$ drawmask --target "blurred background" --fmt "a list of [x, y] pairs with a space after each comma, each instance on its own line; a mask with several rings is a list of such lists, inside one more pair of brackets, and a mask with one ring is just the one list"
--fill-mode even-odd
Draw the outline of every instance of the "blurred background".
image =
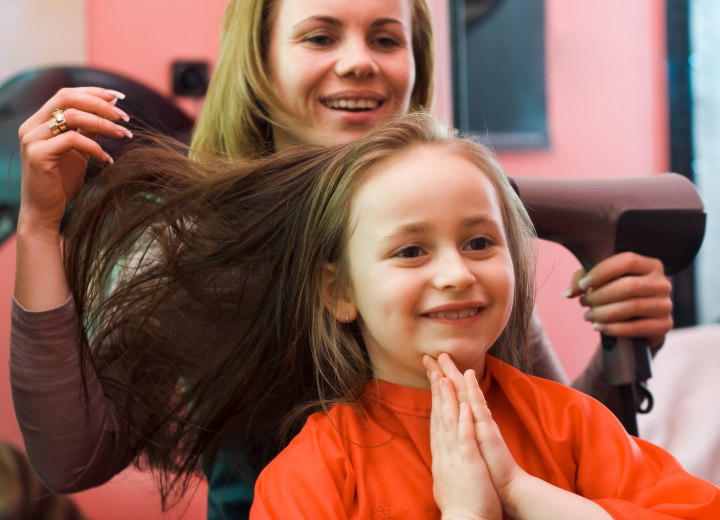
[[[720, 250], [720, 192], [718, 135], [720, 122], [720, 34], [720, 2], [707, 0], [428, 0], [435, 23], [437, 62], [434, 111], [442, 119], [492, 142], [508, 175], [565, 178], [609, 178], [650, 175], [674, 171], [690, 177], [701, 191], [708, 217], [704, 244], [693, 266], [674, 278], [676, 326], [716, 323], [720, 318], [720, 274], [715, 267]], [[14, 228], [19, 198], [19, 166], [17, 126], [65, 82], [85, 80], [79, 72], [89, 68], [114, 85], [127, 85], [125, 108], [140, 121], [163, 124], [162, 115], [175, 118], [167, 129], [185, 139], [202, 107], [204, 89], [219, 49], [219, 27], [226, 0], [122, 0], [1, 0], [0, 11], [0, 157], [0, 437], [22, 446], [10, 401], [7, 371], [9, 311], [14, 269]], [[579, 262], [559, 245], [543, 242], [538, 269], [538, 310], [571, 378], [584, 366], [597, 340], [578, 303], [560, 298]], [[107, 519], [127, 518], [128, 492], [132, 493], [133, 518], [159, 518], [152, 482], [129, 469], [106, 486], [74, 496], [88, 516]], [[26, 82], [47, 69], [55, 71], [43, 85], [50, 93], [31, 93]], [[204, 491], [200, 490], [187, 511], [188, 518], [204, 517]], [[57, 68], [75, 70], [76, 76], [59, 74]]]

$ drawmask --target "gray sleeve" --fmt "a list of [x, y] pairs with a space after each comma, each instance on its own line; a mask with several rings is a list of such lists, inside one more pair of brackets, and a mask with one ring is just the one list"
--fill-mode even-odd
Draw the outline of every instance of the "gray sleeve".
[[102, 484], [127, 466], [132, 459], [125, 433], [120, 425], [113, 404], [105, 395], [92, 363], [87, 358], [84, 368], [87, 397], [85, 393], [80, 362], [81, 329], [74, 301], [71, 297], [62, 305], [49, 311], [29, 312], [14, 300], [11, 309], [10, 376], [14, 406], [29, 458], [34, 469], [48, 488], [53, 491], [67, 493], [79, 491]]
[[[570, 385], [570, 381], [563, 368], [546, 334], [542, 322], [534, 312], [531, 323], [530, 338], [533, 351], [533, 374], [548, 379]], [[607, 407], [614, 411], [619, 410], [620, 404], [617, 389], [607, 383], [603, 375], [603, 358], [601, 348], [599, 344], [585, 369], [571, 384], [573, 388], [593, 397], [601, 402]]]

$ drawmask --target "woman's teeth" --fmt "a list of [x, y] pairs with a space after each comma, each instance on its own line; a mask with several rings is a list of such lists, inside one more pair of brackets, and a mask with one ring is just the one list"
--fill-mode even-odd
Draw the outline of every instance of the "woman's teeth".
[[471, 308], [458, 311], [446, 311], [433, 313], [429, 313], [427, 316], [434, 319], [456, 320], [470, 317], [474, 316], [479, 312], [479, 308]]
[[380, 104], [378, 100], [372, 99], [334, 99], [332, 100], [327, 100], [324, 104], [328, 107], [333, 109], [350, 110], [371, 110], [377, 108]]

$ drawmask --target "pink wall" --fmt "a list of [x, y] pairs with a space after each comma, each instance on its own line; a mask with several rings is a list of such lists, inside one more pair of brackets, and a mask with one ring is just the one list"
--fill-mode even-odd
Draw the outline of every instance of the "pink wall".
[[[546, 0], [548, 109], [551, 149], [542, 151], [501, 154], [501, 160], [510, 176], [605, 177], [641, 175], [665, 171], [668, 165], [668, 122], [664, 48], [664, 3], [653, 0], [585, 0], [581, 2], [562, 0]], [[122, 2], [88, 0], [88, 65], [108, 68], [140, 80], [168, 94], [172, 59], [208, 59], [212, 64], [218, 49], [220, 18], [227, 0], [206, 0], [201, 4], [193, 0], [126, 0]], [[576, 374], [591, 352], [597, 336], [581, 318], [582, 310], [574, 301], [563, 301], [560, 297], [578, 263], [560, 246], [543, 245], [538, 270], [539, 309], [549, 333], [569, 373]], [[0, 411], [0, 437], [18, 439], [16, 426], [8, 404], [7, 375], [8, 303], [12, 286], [14, 247], [11, 242], [0, 247], [0, 365], [2, 407]], [[116, 484], [78, 495], [78, 499], [101, 518], [125, 518], [127, 513], [126, 483], [136, 490], [134, 473], [119, 475]], [[435, 107], [441, 117], [449, 117], [451, 101], [448, 31], [438, 29], [438, 96]], [[143, 510], [135, 518], [156, 518], [155, 499], [149, 487], [131, 502]], [[445, 0], [429, 0], [436, 24], [447, 20]], [[198, 497], [187, 518], [201, 518], [203, 497]], [[200, 104], [184, 103], [183, 108], [196, 115]]]

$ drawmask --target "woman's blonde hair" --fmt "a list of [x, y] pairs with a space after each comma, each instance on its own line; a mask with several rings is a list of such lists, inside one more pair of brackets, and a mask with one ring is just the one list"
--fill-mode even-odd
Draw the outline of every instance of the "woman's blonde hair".
[[[85, 332], [83, 355], [90, 357], [106, 393], [123, 420], [133, 456], [157, 469], [163, 495], [184, 490], [190, 476], [199, 471], [200, 456], [210, 464], [215, 453], [231, 444], [241, 446], [246, 471], [258, 470], [283, 447], [287, 433], [295, 432], [307, 412], [328, 407], [332, 402], [357, 400], [372, 373], [357, 325], [340, 323], [326, 307], [321, 268], [333, 263], [339, 268], [339, 284], [347, 283], [347, 259], [343, 256], [352, 223], [352, 201], [367, 174], [389, 158], [422, 147], [448, 147], [470, 160], [493, 182], [501, 208], [516, 278], [514, 303], [509, 322], [490, 352], [522, 369], [529, 365], [527, 331], [533, 304], [533, 230], [526, 211], [490, 151], [456, 135], [422, 112], [382, 124], [357, 141], [333, 147], [296, 147], [256, 160], [192, 160], [177, 145], [159, 140], [129, 151], [82, 189], [65, 232], [66, 272]], [[121, 264], [121, 282], [108, 296], [106, 282]]]
[[[191, 148], [196, 157], [208, 154], [221, 154], [237, 158], [255, 158], [274, 152], [272, 126], [284, 123], [272, 120], [271, 114], [281, 114], [282, 110], [267, 72], [267, 58], [268, 38], [273, 20], [275, 4], [280, 0], [230, 0], [223, 18], [220, 54], [208, 90], [203, 110], [197, 122], [193, 135]], [[429, 109], [432, 101], [433, 85], [434, 50], [431, 18], [425, 0], [409, 0], [412, 4], [412, 45], [416, 70], [410, 105], [410, 111]]]

